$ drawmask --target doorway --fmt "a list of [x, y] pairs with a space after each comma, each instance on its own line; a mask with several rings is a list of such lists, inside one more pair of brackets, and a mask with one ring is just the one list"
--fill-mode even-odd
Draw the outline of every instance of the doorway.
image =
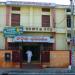
[[38, 45], [33, 45], [35, 44], [31, 45], [24, 45], [22, 48], [22, 57], [23, 63], [26, 63], [27, 61], [27, 56], [26, 52], [27, 50], [31, 50], [33, 55], [32, 56], [32, 61], [31, 59], [32, 64], [34, 62], [40, 62], [40, 46]]

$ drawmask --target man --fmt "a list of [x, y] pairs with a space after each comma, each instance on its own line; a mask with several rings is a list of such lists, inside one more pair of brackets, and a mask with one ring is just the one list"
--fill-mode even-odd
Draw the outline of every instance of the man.
[[26, 52], [27, 56], [27, 62], [30, 63], [31, 62], [32, 52], [31, 50], [27, 50]]

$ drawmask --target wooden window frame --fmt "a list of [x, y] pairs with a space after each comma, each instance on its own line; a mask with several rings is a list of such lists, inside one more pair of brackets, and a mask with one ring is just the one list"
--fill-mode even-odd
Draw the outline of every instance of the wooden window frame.
[[12, 7], [12, 11], [20, 11], [20, 7]]
[[42, 27], [50, 27], [50, 15], [42, 15]]
[[[11, 14], [11, 26], [20, 26], [20, 19], [20, 14], [16, 14]], [[19, 17], [18, 19], [14, 18], [12, 18], [16, 16], [17, 17], [17, 15], [19, 15], [18, 17]]]
[[42, 8], [42, 12], [50, 12], [50, 8]]

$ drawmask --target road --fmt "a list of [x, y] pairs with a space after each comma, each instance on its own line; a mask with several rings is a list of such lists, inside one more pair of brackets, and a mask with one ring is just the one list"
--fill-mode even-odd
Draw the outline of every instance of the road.
[[[61, 68], [46, 68], [44, 69], [0, 69], [0, 75], [75, 75], [75, 68], [72, 69], [74, 70], [69, 70], [66, 68], [67, 69]], [[5, 73], [7, 74], [4, 74]]]

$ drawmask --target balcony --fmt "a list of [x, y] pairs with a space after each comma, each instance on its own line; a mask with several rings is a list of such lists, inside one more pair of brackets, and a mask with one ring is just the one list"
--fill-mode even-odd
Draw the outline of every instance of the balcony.
[[66, 33], [67, 32], [66, 28], [57, 28], [45, 27], [24, 27], [24, 31], [33, 32], [53, 32], [62, 33]]
[[[26, 32], [51, 32], [62, 33], [66, 33], [67, 29], [65, 28], [58, 28], [46, 27], [27, 27], [23, 26], [23, 31]], [[0, 32], [3, 32], [3, 29], [6, 27], [12, 27], [10, 26], [2, 26], [4, 27], [0, 27]]]

